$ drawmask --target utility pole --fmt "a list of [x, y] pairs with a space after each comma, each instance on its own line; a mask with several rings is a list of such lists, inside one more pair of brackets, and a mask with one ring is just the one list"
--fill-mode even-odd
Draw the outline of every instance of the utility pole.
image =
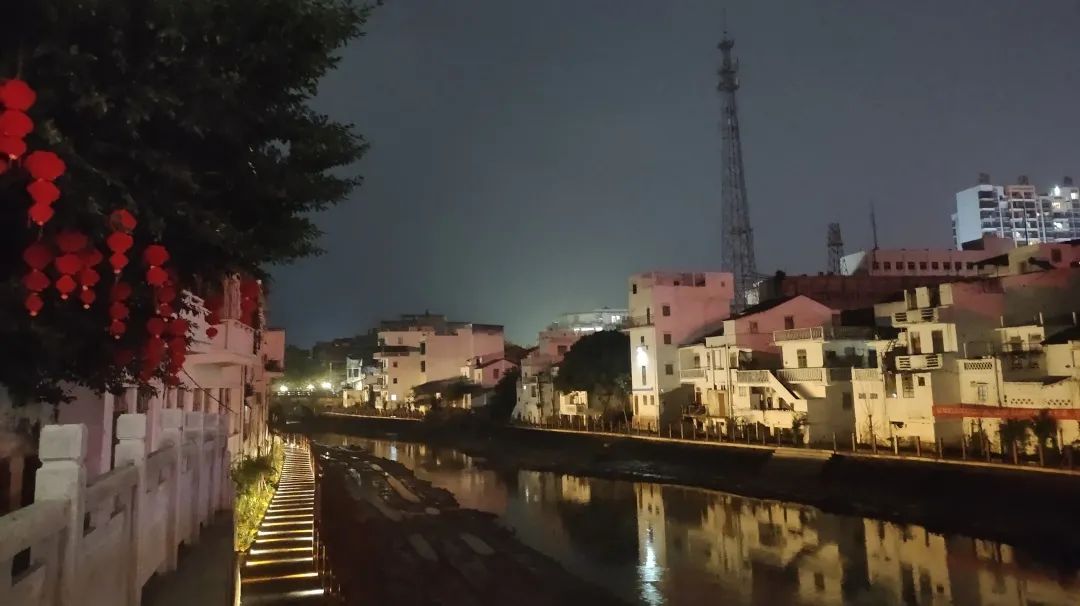
[[870, 203], [870, 221], [873, 239], [873, 250], [878, 250], [879, 248], [877, 229], [876, 220], [876, 216], [874, 206], [872, 200]]
[[719, 45], [722, 55], [718, 87], [722, 100], [722, 209], [723, 237], [722, 260], [723, 268], [733, 274], [735, 299], [732, 304], [735, 309], [745, 308], [747, 294], [757, 277], [752, 228], [750, 222], [735, 92], [739, 89], [738, 65], [731, 55], [735, 43], [725, 32]]

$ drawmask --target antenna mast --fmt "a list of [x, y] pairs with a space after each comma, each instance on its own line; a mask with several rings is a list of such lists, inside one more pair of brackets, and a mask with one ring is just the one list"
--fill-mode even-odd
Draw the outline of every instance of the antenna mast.
[[828, 259], [827, 262], [827, 271], [832, 274], [840, 274], [841, 266], [841, 259], [843, 256], [843, 246], [840, 223], [831, 223], [828, 225], [827, 240]]
[[734, 275], [735, 299], [732, 307], [739, 309], [745, 308], [747, 292], [752, 289], [757, 276], [752, 230], [750, 222], [736, 101], [736, 92], [739, 87], [737, 72], [739, 66], [732, 56], [734, 41], [728, 37], [725, 24], [724, 36], [719, 45], [722, 55], [718, 87], [722, 100], [722, 210], [723, 236], [722, 261], [724, 269]]

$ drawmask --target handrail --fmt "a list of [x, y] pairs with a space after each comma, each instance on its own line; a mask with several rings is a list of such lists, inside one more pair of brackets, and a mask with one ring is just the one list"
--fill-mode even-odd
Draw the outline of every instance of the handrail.
[[138, 472], [135, 466], [128, 464], [124, 466], [114, 469], [100, 476], [91, 484], [87, 486], [86, 499], [86, 511], [92, 511], [108, 498], [119, 494], [123, 491], [132, 487], [138, 482]]
[[146, 461], [147, 476], [156, 476], [163, 469], [172, 464], [176, 455], [175, 450], [177, 446], [171, 445], [162, 448], [150, 454]]
[[8, 561], [23, 550], [36, 544], [47, 537], [64, 531], [67, 525], [67, 518], [70, 504], [65, 501], [40, 501], [0, 516], [0, 536], [5, 537], [5, 541], [0, 542], [0, 562]]

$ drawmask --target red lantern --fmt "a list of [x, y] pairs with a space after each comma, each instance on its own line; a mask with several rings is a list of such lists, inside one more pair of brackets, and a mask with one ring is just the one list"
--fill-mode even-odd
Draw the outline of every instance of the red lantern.
[[32, 88], [24, 81], [17, 79], [10, 79], [0, 84], [0, 102], [5, 108], [20, 111], [24, 111], [30, 108], [36, 99], [36, 95]]
[[174, 315], [174, 310], [170, 303], [160, 303], [157, 308], [157, 312], [159, 316], [168, 317]]
[[96, 299], [96, 295], [94, 291], [90, 289], [85, 289], [80, 292], [80, 300], [82, 301], [84, 309], [89, 309], [95, 300]]
[[169, 322], [168, 330], [169, 334], [181, 341], [186, 336], [188, 328], [188, 323], [186, 319], [182, 318], [176, 318]]
[[3, 135], [18, 138], [23, 138], [33, 130], [33, 123], [29, 117], [21, 111], [9, 109], [0, 113], [0, 135]]
[[113, 301], [122, 301], [127, 299], [131, 296], [132, 292], [131, 286], [124, 282], [116, 282], [112, 287], [110, 295]]
[[243, 280], [240, 285], [240, 291], [242, 296], [248, 298], [257, 298], [260, 290], [260, 286], [258, 282], [254, 280]]
[[217, 328], [213, 326], [209, 326], [206, 330], [206, 335], [211, 339], [212, 339], [218, 334], [218, 330]]
[[110, 324], [109, 332], [115, 339], [119, 339], [121, 335], [123, 335], [126, 330], [126, 325], [121, 320], [117, 319], [113, 319]]
[[159, 337], [165, 331], [165, 323], [161, 318], [155, 317], [151, 317], [146, 324], [147, 332], [155, 337]]
[[42, 242], [36, 242], [31, 244], [24, 250], [23, 257], [24, 261], [32, 268], [40, 270], [45, 268], [52, 260], [53, 254], [50, 248]]
[[160, 286], [164, 284], [167, 278], [167, 273], [159, 267], [153, 265], [146, 273], [146, 279], [148, 283], [154, 286]]
[[166, 248], [159, 244], [154, 244], [149, 246], [144, 250], [143, 257], [145, 263], [149, 266], [160, 266], [169, 260], [169, 254]]
[[110, 225], [114, 231], [131, 232], [135, 227], [137, 223], [133, 215], [128, 211], [124, 209], [119, 209], [112, 212], [110, 216]]
[[27, 187], [27, 191], [36, 204], [46, 205], [47, 206], [52, 204], [60, 197], [60, 191], [52, 182], [38, 179], [33, 181]]
[[121, 232], [114, 232], [107, 237], [106, 242], [108, 248], [115, 253], [123, 253], [131, 248], [134, 242], [133, 238], [131, 235]]
[[23, 165], [33, 178], [53, 181], [63, 174], [67, 168], [64, 163], [54, 152], [38, 150], [31, 153], [24, 159]]
[[76, 254], [69, 253], [56, 258], [55, 263], [57, 270], [63, 274], [74, 274], [79, 272], [83, 267], [82, 259]]
[[167, 285], [158, 289], [156, 293], [156, 298], [161, 302], [170, 302], [176, 299], [176, 290], [172, 287]]
[[4, 136], [0, 136], [0, 154], [4, 155], [8, 158], [12, 160], [19, 158], [26, 152], [26, 144], [22, 139]]
[[79, 253], [84, 265], [89, 268], [99, 265], [103, 260], [103, 255], [96, 248], [90, 247]]
[[112, 320], [123, 320], [128, 318], [129, 310], [125, 304], [119, 301], [114, 301], [109, 308], [109, 315]]
[[126, 255], [119, 253], [115, 253], [109, 257], [109, 262], [113, 269], [113, 273], [118, 275], [128, 263]]
[[76, 253], [81, 251], [86, 248], [88, 241], [87, 237], [83, 234], [77, 231], [68, 230], [60, 233], [56, 237], [56, 242], [61, 251], [68, 253]]
[[55, 286], [60, 293], [61, 299], [66, 300], [72, 291], [74, 291], [77, 285], [71, 275], [63, 275], [56, 281]]
[[81, 283], [84, 290], [94, 286], [100, 281], [100, 276], [97, 271], [89, 267], [86, 267], [80, 271], [78, 275], [79, 281]]
[[32, 221], [39, 226], [42, 226], [51, 219], [55, 212], [49, 206], [40, 204], [35, 204], [30, 207], [29, 216]]
[[50, 281], [46, 274], [37, 269], [32, 269], [31, 272], [24, 277], [23, 282], [27, 289], [34, 292], [39, 292], [45, 290], [50, 285]]
[[146, 342], [145, 349], [145, 360], [149, 366], [157, 366], [163, 357], [165, 352], [165, 343], [159, 336], [155, 336]]
[[25, 300], [25, 306], [31, 317], [37, 316], [43, 306], [43, 299], [36, 293], [30, 293]]

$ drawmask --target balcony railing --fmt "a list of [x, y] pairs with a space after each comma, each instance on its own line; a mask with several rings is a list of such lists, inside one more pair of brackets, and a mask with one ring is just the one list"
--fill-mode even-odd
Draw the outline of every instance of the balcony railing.
[[653, 326], [654, 322], [654, 317], [651, 315], [646, 315], [644, 316], [628, 316], [621, 322], [621, 328], [624, 329]]
[[778, 378], [787, 382], [795, 383], [804, 382], [818, 382], [828, 384], [839, 381], [847, 381], [851, 380], [851, 367], [840, 367], [828, 368], [816, 367], [814, 368], [800, 368], [780, 369], [776, 371]]
[[680, 368], [680, 379], [693, 379], [705, 377], [704, 376], [705, 369], [702, 367], [692, 367], [688, 368]]
[[905, 371], [916, 370], [932, 370], [942, 368], [943, 360], [941, 354], [913, 354], [915, 355], [897, 356], [896, 361], [897, 370]]
[[936, 322], [940, 320], [939, 308], [934, 307], [925, 308], [896, 312], [893, 316], [893, 321], [894, 325], [911, 324], [917, 323]]
[[882, 370], [879, 368], [853, 368], [851, 371], [851, 379], [857, 381], [879, 381], [882, 377]]
[[773, 342], [801, 340], [814, 340], [818, 341], [842, 339], [868, 339], [873, 338], [874, 332], [872, 328], [857, 326], [819, 326], [815, 327], [788, 329], [773, 332]]
[[741, 370], [736, 372], [736, 383], [741, 384], [766, 384], [769, 382], [770, 374], [770, 370]]

